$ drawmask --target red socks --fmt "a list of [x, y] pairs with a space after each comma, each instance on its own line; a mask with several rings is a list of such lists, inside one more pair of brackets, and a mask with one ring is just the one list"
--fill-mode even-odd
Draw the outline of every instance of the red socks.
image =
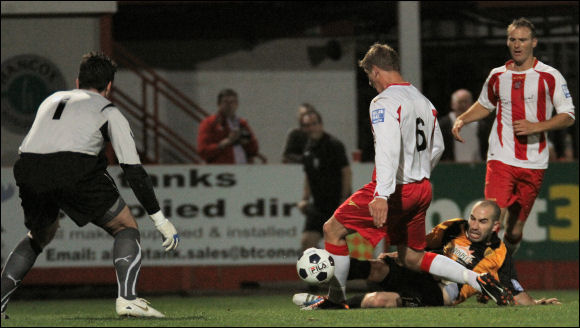
[[325, 250], [332, 254], [342, 256], [348, 256], [349, 254], [349, 252], [348, 245], [344, 244], [346, 245], [340, 246], [336, 245], [325, 242]]

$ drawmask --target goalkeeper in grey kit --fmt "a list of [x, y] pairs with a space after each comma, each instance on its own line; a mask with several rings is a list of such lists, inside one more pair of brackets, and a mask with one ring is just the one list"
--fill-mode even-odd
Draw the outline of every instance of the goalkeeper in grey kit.
[[[83, 56], [76, 82], [77, 89], [57, 92], [45, 99], [39, 107], [33, 125], [19, 148], [20, 156], [14, 166], [14, 174], [24, 212], [24, 222], [29, 232], [8, 256], [1, 275], [1, 306], [2, 320], [7, 318], [5, 311], [9, 299], [33, 265], [38, 256], [54, 237], [58, 227], [58, 214], [61, 209], [80, 227], [90, 223], [97, 225], [114, 237], [113, 254], [118, 286], [118, 296], [116, 300], [116, 311], [118, 315], [145, 317], [164, 317], [162, 313], [149, 306], [147, 301], [137, 296], [135, 289], [141, 263], [140, 235], [136, 221], [107, 171], [107, 161], [104, 151], [105, 142], [110, 140], [128, 182], [135, 195], [163, 236], [162, 246], [168, 251], [175, 250], [180, 239], [174, 226], [161, 212], [150, 178], [141, 164], [129, 124], [125, 117], [107, 98], [110, 93], [117, 65], [105, 55], [92, 52]], [[17, 218], [2, 218], [7, 221]]]

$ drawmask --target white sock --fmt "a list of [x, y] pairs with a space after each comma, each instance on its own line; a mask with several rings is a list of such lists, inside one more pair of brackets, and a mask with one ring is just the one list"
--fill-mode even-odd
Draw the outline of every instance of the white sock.
[[350, 264], [350, 258], [348, 255], [344, 256], [332, 254], [335, 264], [334, 276], [330, 283], [330, 287], [328, 297], [331, 301], [338, 303], [344, 302], [346, 299], [346, 285]]
[[474, 288], [479, 292], [481, 292], [481, 288], [477, 282], [477, 278], [479, 274], [471, 270], [467, 269], [460, 264], [450, 259], [445, 256], [440, 255], [436, 255], [431, 264], [429, 268], [429, 273], [460, 284], [468, 284]]

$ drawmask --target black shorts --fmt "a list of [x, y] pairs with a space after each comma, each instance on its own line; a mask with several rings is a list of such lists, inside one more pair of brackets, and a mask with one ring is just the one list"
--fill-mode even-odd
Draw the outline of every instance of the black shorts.
[[14, 165], [14, 176], [18, 187], [25, 218], [25, 225], [28, 229], [35, 230], [47, 227], [54, 223], [58, 216], [59, 210], [63, 210], [78, 226], [83, 226], [90, 222], [101, 225], [109, 221], [121, 211], [125, 204], [119, 193], [113, 180], [106, 170], [106, 158], [68, 152], [49, 154], [35, 154], [23, 153]]
[[403, 267], [397, 264], [394, 259], [387, 257], [383, 259], [390, 269], [389, 275], [380, 283], [381, 287], [384, 291], [395, 292], [399, 294], [405, 306], [444, 306], [443, 295], [439, 283], [430, 274], [423, 272], [417, 272]]
[[319, 208], [312, 204], [308, 204], [306, 208], [305, 212], [306, 219], [303, 231], [314, 231], [318, 232], [323, 236], [323, 226], [326, 221], [331, 218], [334, 212], [335, 208], [331, 209], [324, 210]]

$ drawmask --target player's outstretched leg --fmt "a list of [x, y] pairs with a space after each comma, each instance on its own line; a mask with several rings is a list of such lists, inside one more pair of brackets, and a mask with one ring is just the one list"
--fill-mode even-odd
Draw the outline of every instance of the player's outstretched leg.
[[[510, 303], [509, 298], [510, 292], [492, 277], [486, 277], [484, 281], [480, 280], [481, 275], [473, 271], [466, 268], [457, 262], [445, 256], [429, 252], [417, 252], [411, 249], [404, 247], [399, 247], [399, 256], [401, 259], [401, 254], [410, 254], [414, 259], [417, 254], [423, 253], [420, 263], [420, 270], [446, 279], [458, 283], [463, 284], [467, 283], [472, 287], [479, 292], [486, 293], [493, 292], [497, 295], [496, 291], [501, 290], [501, 294], [508, 299], [508, 303], [504, 304], [498, 301], [498, 305], [502, 305], [513, 304], [513, 296], [511, 303]], [[489, 283], [493, 283], [494, 288], [488, 287], [489, 291], [483, 290], [482, 283]], [[406, 264], [405, 257], [401, 261]], [[494, 300], [500, 300], [501, 298], [494, 298]]]

